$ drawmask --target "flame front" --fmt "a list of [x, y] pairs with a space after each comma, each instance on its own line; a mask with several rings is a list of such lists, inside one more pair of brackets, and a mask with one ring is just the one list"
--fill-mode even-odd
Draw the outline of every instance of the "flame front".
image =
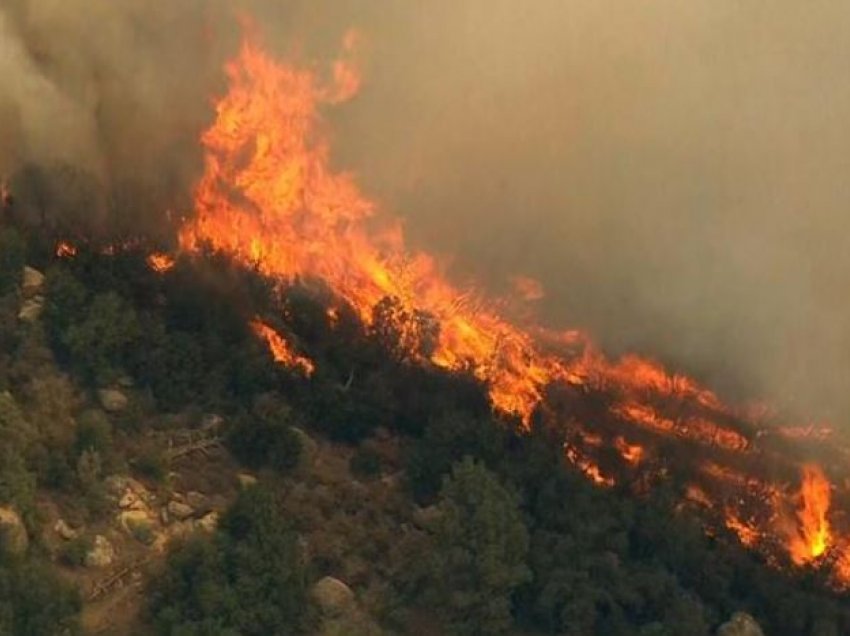
[[266, 342], [270, 350], [275, 361], [289, 368], [298, 370], [308, 377], [313, 373], [315, 367], [312, 361], [306, 357], [294, 352], [288, 341], [271, 327], [256, 319], [250, 323], [255, 334]]
[[831, 500], [831, 488], [830, 483], [818, 465], [807, 465], [803, 467], [802, 483], [799, 496], [800, 502], [797, 513], [800, 529], [799, 535], [795, 537], [791, 544], [791, 557], [798, 564], [806, 563], [823, 555], [831, 543], [830, 527], [827, 518]]
[[[735, 532], [746, 546], [757, 547], [764, 536], [783, 534], [774, 525], [775, 503], [794, 499], [784, 486], [771, 483], [754, 460], [751, 473], [729, 460], [761, 453], [754, 441], [762, 431], [761, 418], [725, 406], [714, 393], [684, 375], [670, 373], [659, 364], [632, 354], [613, 361], [601, 354], [584, 334], [574, 331], [556, 332], [513, 324], [479, 294], [451, 284], [432, 255], [408, 249], [399, 220], [377, 214], [377, 206], [361, 192], [350, 173], [334, 171], [319, 109], [353, 98], [361, 82], [352, 60], [358, 39], [353, 32], [344, 39], [342, 59], [334, 64], [324, 81], [317, 72], [270, 59], [253, 38], [246, 38], [236, 59], [225, 67], [230, 89], [215, 105], [215, 120], [202, 137], [206, 169], [195, 190], [195, 215], [180, 229], [180, 246], [189, 252], [208, 246], [284, 284], [298, 278], [323, 280], [365, 323], [377, 329], [381, 320], [390, 323], [407, 360], [471, 373], [487, 385], [493, 407], [518, 416], [527, 426], [547, 387], [555, 383], [605, 395], [606, 412], [599, 417], [630, 429], [636, 437], [585, 435], [584, 448], [568, 443], [564, 455], [597, 484], [611, 487], [615, 482], [591, 455], [608, 440], [631, 468], [652, 470], [644, 439], [681, 440], [720, 457], [700, 465], [684, 499], [721, 516], [720, 522]], [[806, 467], [794, 538], [787, 534], [787, 549], [796, 563], [809, 562], [834, 545], [827, 519], [830, 503], [830, 484], [819, 467]], [[251, 327], [267, 343], [276, 360], [310, 374], [314, 363], [296, 353], [279, 333], [257, 319]], [[540, 298], [544, 291], [532, 280], [520, 277], [513, 281], [519, 295], [529, 302]], [[750, 502], [771, 512], [760, 517], [744, 509], [745, 503], [714, 504], [721, 501]], [[850, 555], [837, 571], [843, 585], [850, 584]], [[337, 308], [330, 307], [327, 316], [336, 321]]]

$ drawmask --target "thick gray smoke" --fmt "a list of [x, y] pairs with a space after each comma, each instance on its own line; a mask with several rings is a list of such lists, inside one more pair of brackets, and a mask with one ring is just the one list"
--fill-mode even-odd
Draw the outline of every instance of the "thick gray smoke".
[[605, 0], [476, 0], [394, 3], [365, 0], [295, 1], [5, 0], [0, 11], [0, 174], [28, 162], [66, 161], [86, 168], [110, 187], [129, 182], [152, 201], [184, 196], [199, 168], [196, 137], [210, 117], [209, 98], [222, 86], [221, 64], [239, 36], [233, 6], [257, 14], [273, 50], [300, 50], [304, 58], [329, 59], [347, 27], [359, 27], [366, 43], [365, 83], [360, 97], [330, 113], [337, 164], [358, 172], [362, 183], [389, 210], [404, 216], [416, 243], [454, 257], [458, 275], [485, 276], [497, 290], [516, 272], [539, 277], [548, 291], [539, 309], [553, 326], [586, 326], [610, 351], [639, 350], [695, 373], [731, 396], [762, 395], [796, 412], [848, 422], [850, 376], [850, 253], [847, 174], [850, 161], [850, 78], [844, 68], [850, 56], [850, 5], [830, 0], [729, 2], [662, 0], [628, 3]]

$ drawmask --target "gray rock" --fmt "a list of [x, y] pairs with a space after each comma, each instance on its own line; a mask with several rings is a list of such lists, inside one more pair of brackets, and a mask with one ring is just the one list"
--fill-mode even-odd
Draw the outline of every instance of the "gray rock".
[[207, 496], [197, 491], [190, 491], [186, 493], [185, 500], [190, 507], [197, 511], [203, 510], [209, 507], [209, 500]]
[[111, 565], [115, 557], [115, 551], [114, 547], [108, 539], [102, 535], [97, 535], [94, 539], [93, 545], [85, 557], [85, 565], [90, 568], [102, 568]]
[[216, 512], [210, 512], [196, 522], [196, 526], [201, 530], [207, 532], [212, 532], [217, 529], [219, 521], [219, 514]]
[[441, 513], [440, 509], [435, 505], [431, 505], [424, 508], [416, 507], [412, 515], [412, 519], [415, 525], [421, 529], [427, 530], [432, 528], [440, 517]]
[[72, 528], [61, 518], [56, 521], [53, 528], [57, 535], [66, 541], [74, 540], [78, 535], [77, 531]]
[[98, 397], [102, 407], [105, 411], [113, 413], [123, 411], [128, 405], [128, 399], [126, 395], [117, 389], [102, 389], [98, 391]]
[[27, 532], [22, 520], [18, 512], [11, 508], [3, 507], [0, 510], [0, 546], [7, 555], [19, 555], [25, 553], [29, 544], [29, 540]]
[[257, 484], [257, 478], [249, 473], [239, 473], [237, 476], [237, 480], [240, 488], [244, 489]]
[[34, 322], [40, 318], [43, 308], [43, 297], [37, 296], [24, 301], [18, 314], [18, 318], [20, 321], [29, 323]]
[[720, 626], [717, 631], [717, 636], [765, 636], [759, 625], [752, 616], [744, 612], [735, 612], [731, 617], [729, 621]]
[[179, 501], [173, 500], [168, 503], [167, 510], [170, 517], [180, 520], [184, 520], [194, 515], [195, 511], [190, 505]]
[[24, 298], [30, 298], [38, 294], [43, 287], [45, 276], [40, 271], [28, 266], [23, 267], [22, 280], [22, 290]]
[[355, 607], [355, 596], [353, 592], [345, 583], [334, 577], [326, 576], [317, 582], [311, 589], [311, 596], [324, 616], [335, 617], [348, 613]]

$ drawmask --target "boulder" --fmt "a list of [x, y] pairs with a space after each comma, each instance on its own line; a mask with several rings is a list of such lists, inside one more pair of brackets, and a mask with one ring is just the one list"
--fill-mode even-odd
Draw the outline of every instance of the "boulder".
[[39, 295], [24, 301], [18, 314], [18, 318], [20, 321], [29, 323], [34, 322], [40, 318], [43, 308], [44, 299]]
[[98, 391], [98, 397], [102, 408], [108, 412], [113, 413], [123, 411], [128, 405], [128, 398], [124, 393], [116, 389], [102, 389]]
[[169, 517], [179, 520], [184, 520], [194, 515], [195, 511], [190, 505], [176, 500], [172, 500], [167, 504], [167, 509]]
[[126, 510], [119, 513], [116, 518], [119, 526], [123, 531], [129, 535], [133, 536], [136, 530], [139, 526], [152, 524], [150, 517], [147, 512], [140, 510]]
[[256, 477], [248, 473], [239, 473], [237, 476], [237, 480], [240, 488], [245, 489], [250, 487], [256, 485], [258, 481]]
[[61, 518], [56, 521], [53, 527], [54, 530], [59, 537], [66, 541], [70, 541], [78, 537], [78, 532], [69, 525]]
[[351, 611], [355, 606], [355, 596], [353, 592], [345, 583], [334, 577], [326, 576], [317, 582], [311, 589], [311, 596], [323, 615], [327, 617], [338, 617]]
[[97, 535], [94, 539], [92, 547], [85, 556], [84, 562], [87, 568], [102, 568], [111, 565], [115, 557], [115, 549], [109, 540], [104, 535]]
[[721, 625], [716, 632], [717, 636], [765, 636], [759, 625], [752, 616], [744, 612], [735, 612], [731, 617], [729, 621]]
[[207, 496], [197, 491], [188, 491], [185, 496], [185, 500], [188, 505], [196, 511], [204, 510], [209, 507], [209, 500]]
[[25, 266], [22, 275], [22, 290], [24, 298], [30, 298], [36, 295], [42, 290], [45, 278], [44, 274], [37, 270], [29, 266]]
[[213, 532], [217, 529], [219, 521], [219, 514], [216, 512], [210, 512], [197, 521], [196, 524], [199, 529], [205, 532]]
[[20, 515], [13, 508], [2, 507], [0, 510], [0, 545], [5, 553], [11, 555], [19, 555], [25, 553], [29, 545], [29, 540], [27, 532]]
[[121, 509], [130, 510], [140, 508], [142, 503], [138, 495], [128, 488], [120, 498], [118, 504]]
[[426, 530], [432, 529], [442, 513], [440, 509], [435, 504], [424, 508], [416, 507], [412, 515], [412, 519], [415, 525], [421, 529]]

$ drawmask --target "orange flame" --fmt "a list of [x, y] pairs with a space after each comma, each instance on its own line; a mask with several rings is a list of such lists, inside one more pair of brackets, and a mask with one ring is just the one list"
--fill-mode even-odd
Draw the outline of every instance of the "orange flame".
[[314, 372], [315, 366], [311, 360], [294, 352], [291, 348], [290, 344], [275, 330], [258, 319], [251, 322], [251, 326], [257, 336], [265, 340], [272, 354], [275, 361], [289, 368], [298, 370], [308, 377]]
[[791, 556], [795, 563], [801, 564], [815, 559], [823, 555], [831, 543], [831, 533], [827, 515], [830, 507], [831, 497], [831, 488], [830, 483], [819, 466], [812, 464], [803, 466], [802, 484], [799, 495], [800, 507], [797, 513], [799, 524], [799, 535], [794, 537], [789, 547]]
[[[596, 350], [587, 336], [577, 331], [553, 332], [534, 326], [525, 328], [508, 321], [491, 301], [451, 284], [431, 255], [408, 249], [399, 219], [378, 215], [375, 203], [363, 194], [350, 173], [333, 171], [320, 109], [353, 98], [362, 82], [353, 61], [358, 37], [353, 32], [345, 37], [342, 59], [333, 65], [329, 81], [323, 83], [313, 69], [279, 63], [268, 56], [251, 36], [246, 38], [237, 57], [225, 67], [230, 91], [217, 101], [215, 121], [201, 137], [206, 169], [195, 190], [195, 215], [179, 232], [180, 247], [190, 252], [208, 246], [265, 275], [285, 283], [297, 278], [322, 279], [375, 333], [394, 335], [407, 360], [470, 373], [487, 385], [494, 409], [518, 415], [526, 425], [550, 383], [559, 383], [605, 393], [608, 415], [620, 425], [637, 426], [651, 436], [687, 440], [726, 456], [758, 453], [756, 436], [744, 434], [736, 422], [747, 424], [751, 432], [761, 416], [750, 417], [723, 404], [716, 394], [684, 375], [671, 373], [658, 363], [631, 354], [612, 361]], [[700, 478], [720, 485], [706, 490], [694, 485], [686, 497], [725, 514], [727, 524], [746, 545], [755, 545], [762, 534], [771, 530], [770, 523], [732, 507], [712, 504], [709, 492], [735, 490], [741, 497], [761, 497], [767, 507], [780, 488], [723, 464], [722, 457], [701, 467]], [[814, 558], [829, 548], [829, 484], [819, 469], [808, 467], [804, 475], [799, 542], [789, 546], [789, 552]], [[276, 360], [310, 374], [314, 363], [295, 353], [281, 335], [257, 319], [251, 326], [268, 344]], [[579, 447], [567, 445], [564, 455], [597, 484], [608, 486], [615, 484]], [[637, 467], [644, 456], [644, 448], [619, 439], [614, 441], [624, 461]], [[523, 278], [514, 280], [518, 292], [532, 300], [543, 292]], [[591, 448], [602, 437], [586, 434], [582, 442]], [[332, 307], [327, 316], [335, 323], [339, 313]], [[845, 580], [850, 584], [850, 563]]]
[[615, 439], [615, 446], [618, 450], [625, 461], [634, 466], [639, 465], [643, 459], [645, 450], [642, 446], [635, 444], [629, 444], [624, 437], [620, 436]]
[[149, 267], [154, 271], [158, 273], [165, 273], [174, 267], [175, 263], [174, 258], [167, 254], [155, 252], [149, 255], [146, 259]]
[[55, 252], [56, 256], [60, 258], [71, 258], [77, 255], [77, 250], [75, 246], [65, 241], [60, 241], [57, 245]]

